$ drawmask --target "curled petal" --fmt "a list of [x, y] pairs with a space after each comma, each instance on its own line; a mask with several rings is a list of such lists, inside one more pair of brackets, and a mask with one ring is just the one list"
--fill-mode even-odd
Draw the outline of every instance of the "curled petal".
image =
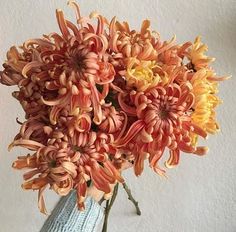
[[91, 178], [95, 187], [99, 190], [100, 190], [106, 193], [110, 193], [111, 191], [111, 189], [107, 180], [101, 175], [101, 171], [100, 168], [92, 168], [90, 172]]
[[79, 6], [76, 2], [77, 1], [71, 0], [69, 0], [68, 3], [68, 5], [75, 8], [76, 12], [77, 23], [79, 23], [81, 19], [80, 9]]
[[63, 36], [65, 37], [63, 38], [68, 38], [70, 34], [70, 33], [67, 26], [66, 21], [64, 17], [63, 11], [59, 9], [56, 10], [56, 15], [58, 23], [59, 26]]
[[138, 176], [142, 174], [144, 167], [144, 160], [147, 158], [148, 154], [144, 152], [137, 152], [136, 157], [135, 155], [134, 167], [134, 171], [136, 176]]
[[204, 138], [207, 138], [207, 133], [202, 129], [198, 126], [192, 123], [191, 126], [193, 128], [193, 132], [199, 135]]
[[47, 212], [45, 203], [43, 195], [43, 191], [45, 190], [47, 186], [43, 186], [45, 187], [40, 188], [38, 192], [38, 207], [41, 213], [45, 214], [46, 216], [47, 214]]
[[42, 63], [38, 61], [33, 61], [31, 62], [26, 64], [23, 69], [22, 71], [22, 75], [26, 78], [27, 77], [27, 73], [33, 69], [34, 68], [38, 68], [42, 66]]
[[68, 173], [73, 177], [71, 178], [75, 178], [77, 176], [77, 172], [76, 169], [77, 171], [77, 166], [71, 162], [64, 162], [61, 164], [63, 168], [65, 168]]
[[83, 115], [79, 115], [77, 120], [76, 121], [75, 126], [76, 130], [80, 132], [89, 131], [91, 127], [91, 118], [88, 116], [90, 115], [84, 114]]
[[150, 166], [151, 167], [152, 167], [157, 174], [161, 176], [165, 176], [165, 171], [161, 169], [158, 165], [158, 162], [162, 156], [164, 151], [164, 148], [161, 149], [160, 148], [157, 152], [153, 151], [156, 153], [150, 154], [149, 160]]
[[99, 64], [99, 71], [98, 73], [100, 81], [97, 81], [97, 84], [102, 85], [110, 83], [114, 80], [115, 72], [113, 65], [109, 63], [101, 62]]
[[54, 100], [45, 100], [41, 95], [41, 99], [43, 103], [49, 106], [63, 105], [67, 103], [68, 103], [69, 99], [70, 101], [71, 95], [69, 94], [65, 94], [67, 95], [58, 98]]
[[15, 146], [19, 146], [27, 148], [31, 150], [36, 151], [40, 148], [42, 148], [44, 145], [35, 141], [31, 140], [23, 139], [18, 139], [20, 140], [16, 140], [11, 143], [8, 148], [10, 150]]
[[116, 179], [117, 180], [122, 183], [124, 182], [124, 180], [121, 176], [120, 173], [113, 165], [110, 161], [108, 161], [104, 163], [104, 167], [110, 171]]
[[144, 143], [148, 143], [153, 141], [153, 138], [151, 134], [149, 133], [147, 133], [147, 132], [144, 127], [141, 131], [140, 136], [141, 134], [141, 138]]
[[77, 189], [77, 205], [80, 210], [84, 210], [85, 208], [84, 202], [85, 200], [87, 189], [87, 185], [85, 181], [84, 183], [80, 184], [78, 184]]
[[31, 171], [30, 171], [24, 174], [23, 176], [24, 180], [28, 180], [32, 178], [34, 176], [40, 172], [40, 171], [36, 169]]
[[36, 38], [37, 39], [31, 39], [26, 41], [23, 46], [26, 48], [27, 48], [33, 45], [37, 45], [41, 47], [41, 46], [47, 48], [51, 48], [51, 49], [55, 47], [53, 43], [48, 40], [44, 39], [40, 39]]
[[128, 118], [126, 114], [122, 111], [121, 113], [124, 117], [123, 127], [118, 136], [117, 139], [118, 140], [121, 138], [124, 133], [125, 130], [127, 126]]
[[22, 156], [18, 157], [18, 160], [14, 161], [12, 165], [12, 167], [17, 169], [30, 168], [35, 168], [37, 167], [36, 158], [37, 157], [33, 156], [28, 155], [26, 156]]
[[176, 35], [174, 35], [172, 39], [168, 42], [165, 43], [162, 47], [157, 50], [158, 52], [158, 54], [160, 54], [172, 47], [174, 43], [176, 40]]
[[23, 183], [22, 186], [23, 189], [27, 190], [31, 189], [34, 190], [38, 190], [44, 187], [48, 184], [48, 180], [45, 178], [36, 178], [32, 180], [30, 180], [28, 181]]
[[185, 143], [185, 142], [182, 141], [178, 143], [178, 148], [182, 151], [188, 153], [194, 153], [196, 149], [192, 146]]
[[137, 121], [133, 123], [131, 127], [129, 129], [126, 135], [122, 138], [117, 141], [116, 140], [114, 144], [116, 147], [120, 147], [124, 146], [132, 140], [144, 127], [145, 126], [143, 121], [141, 120], [137, 120]]
[[119, 104], [123, 111], [130, 115], [131, 115], [135, 116], [136, 114], [136, 108], [134, 107], [128, 106], [124, 101], [122, 97], [124, 96], [120, 93], [119, 92], [118, 97]]
[[200, 147], [197, 147], [195, 152], [193, 153], [200, 156], [207, 154], [208, 150], [209, 150], [208, 147], [202, 146], [198, 146]]
[[22, 76], [18, 74], [14, 74], [10, 76], [9, 76], [5, 73], [4, 72], [0, 72], [0, 83], [4, 84], [5, 85], [11, 86], [13, 85], [17, 85], [20, 81], [22, 78]]
[[95, 85], [95, 83], [92, 76], [89, 76], [90, 83], [91, 89], [91, 96], [94, 109], [94, 119], [93, 119], [96, 124], [99, 125], [102, 121], [102, 112], [99, 96], [98, 91]]
[[178, 165], [179, 161], [180, 152], [179, 149], [175, 149], [177, 150], [170, 150], [170, 155], [169, 159], [165, 162], [165, 166], [168, 168], [171, 168], [177, 165]]
[[104, 31], [104, 25], [106, 21], [104, 17], [96, 12], [92, 12], [90, 15], [90, 18], [97, 18], [98, 21], [96, 34], [99, 35], [103, 33]]
[[73, 187], [73, 181], [71, 177], [69, 178], [65, 181], [64, 182], [62, 187], [58, 185], [55, 182], [52, 186], [52, 187], [56, 193], [60, 195], [61, 196], [65, 196], [70, 192]]
[[53, 106], [49, 116], [50, 120], [50, 122], [53, 124], [51, 125], [56, 125], [59, 114], [62, 109], [60, 108], [62, 107]]
[[142, 22], [141, 31], [141, 35], [145, 35], [145, 34], [149, 28], [150, 26], [150, 21], [149, 20], [145, 20]]

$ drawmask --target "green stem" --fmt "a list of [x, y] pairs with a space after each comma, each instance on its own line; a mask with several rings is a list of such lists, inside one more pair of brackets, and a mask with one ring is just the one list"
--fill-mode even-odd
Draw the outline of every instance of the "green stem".
[[105, 200], [105, 198], [103, 196], [99, 202], [98, 201], [99, 205], [103, 205], [102, 204]]
[[106, 201], [105, 214], [104, 222], [102, 230], [102, 232], [107, 232], [108, 219], [111, 208], [117, 196], [118, 191], [119, 183], [117, 183], [114, 188], [114, 189], [111, 199]]
[[134, 198], [132, 195], [131, 191], [125, 182], [123, 184], [123, 188], [124, 188], [128, 196], [128, 198], [134, 205], [135, 206], [137, 215], [141, 215], [141, 213], [140, 209], [138, 205], [138, 203]]

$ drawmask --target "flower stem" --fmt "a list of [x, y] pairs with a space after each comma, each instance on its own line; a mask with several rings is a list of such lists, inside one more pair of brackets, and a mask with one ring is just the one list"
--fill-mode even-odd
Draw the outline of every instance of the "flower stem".
[[128, 196], [128, 198], [134, 205], [135, 206], [137, 215], [141, 215], [141, 213], [140, 209], [138, 205], [138, 202], [136, 201], [132, 195], [131, 191], [125, 182], [121, 185], [123, 185], [123, 187], [125, 190]]
[[98, 203], [100, 204], [98, 205], [102, 205], [102, 204], [105, 200], [105, 198], [103, 196]]
[[117, 196], [118, 191], [119, 183], [117, 183], [114, 188], [114, 189], [111, 199], [106, 201], [105, 214], [104, 222], [102, 230], [102, 232], [107, 232], [108, 219], [111, 208]]

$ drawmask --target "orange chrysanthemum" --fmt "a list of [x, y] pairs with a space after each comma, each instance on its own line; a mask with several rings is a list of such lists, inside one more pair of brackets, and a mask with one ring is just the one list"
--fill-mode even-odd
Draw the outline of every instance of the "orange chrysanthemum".
[[[165, 148], [169, 148], [171, 157], [167, 162], [167, 166], [177, 165], [179, 158], [179, 151], [183, 151], [189, 153], [193, 153], [201, 155], [204, 149], [192, 146], [191, 143], [190, 132], [194, 133], [203, 137], [207, 136], [206, 132], [192, 122], [190, 115], [192, 110], [191, 109], [194, 103], [194, 95], [191, 93], [192, 87], [190, 83], [179, 85], [173, 84], [166, 87], [158, 86], [151, 89], [145, 93], [133, 93], [130, 97], [133, 101], [133, 116], [137, 115], [137, 121], [133, 123], [126, 135], [119, 141], [117, 145], [120, 146], [128, 145], [128, 142], [135, 143], [136, 154], [135, 155], [135, 171], [136, 175], [140, 175], [143, 168], [143, 164], [139, 164], [146, 158], [139, 157], [148, 154], [151, 168], [152, 166], [159, 174], [161, 171], [157, 165], [158, 160], [161, 158]], [[121, 97], [120, 103], [124, 110], [128, 107]]]
[[46, 145], [36, 142], [32, 140], [22, 139], [15, 140], [10, 146], [21, 146], [36, 152], [33, 155], [21, 156], [13, 163], [13, 167], [17, 169], [27, 168], [32, 170], [24, 174], [24, 179], [26, 182], [21, 186], [25, 189], [39, 190], [39, 207], [41, 212], [46, 213], [45, 205], [42, 194], [44, 189], [49, 185], [56, 192], [60, 195], [67, 195], [72, 188], [77, 189], [78, 197], [78, 207], [82, 209], [85, 207], [83, 202], [86, 196], [87, 182], [91, 180], [95, 187], [105, 193], [109, 193], [111, 189], [109, 185], [115, 183], [115, 181], [123, 181], [118, 170], [113, 165], [110, 160], [109, 153], [110, 147], [109, 147], [114, 137], [101, 133], [92, 132], [76, 133], [71, 137], [61, 131], [54, 131], [51, 136]]

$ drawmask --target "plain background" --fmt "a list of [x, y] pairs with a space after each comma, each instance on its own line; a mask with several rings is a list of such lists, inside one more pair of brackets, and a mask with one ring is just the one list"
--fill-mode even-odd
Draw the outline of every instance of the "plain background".
[[[86, 15], [93, 10], [99, 11], [110, 19], [113, 15], [117, 15], [118, 19], [128, 21], [132, 27], [139, 28], [143, 19], [148, 18], [152, 20], [152, 28], [159, 31], [163, 39], [168, 40], [175, 34], [179, 43], [194, 39], [198, 34], [202, 35], [203, 41], [209, 45], [209, 55], [216, 57], [214, 67], [219, 75], [232, 74], [232, 79], [220, 85], [220, 97], [225, 101], [218, 109], [218, 119], [222, 129], [218, 135], [210, 137], [207, 142], [210, 148], [209, 155], [202, 157], [182, 154], [180, 164], [177, 168], [168, 170], [168, 179], [161, 178], [147, 168], [141, 177], [136, 178], [131, 171], [125, 174], [128, 182], [140, 204], [142, 211], [142, 217], [135, 216], [133, 207], [128, 201], [122, 189], [112, 211], [109, 227], [109, 232], [227, 232], [236, 232], [236, 155], [235, 151], [236, 133], [235, 129], [236, 112], [235, 108], [236, 100], [235, 88], [236, 64], [236, 1], [232, 0], [145, 0], [80, 0], [82, 14]], [[23, 172], [13, 170], [10, 165], [17, 156], [25, 154], [24, 150], [18, 149], [8, 152], [7, 147], [19, 129], [15, 121], [16, 117], [23, 119], [23, 113], [19, 104], [10, 96], [13, 89], [0, 86], [0, 232], [38, 232], [46, 217], [38, 212], [37, 205], [37, 193], [32, 191], [26, 192], [21, 189], [22, 176]], [[65, 0], [0, 0], [0, 59], [2, 63], [5, 59], [5, 54], [10, 46], [20, 44], [29, 38], [34, 38], [55, 31], [59, 31], [54, 13], [56, 8], [62, 8], [69, 19], [74, 19], [74, 12], [66, 4]], [[47, 191], [46, 198], [48, 208], [52, 209], [58, 198], [53, 192]]]

